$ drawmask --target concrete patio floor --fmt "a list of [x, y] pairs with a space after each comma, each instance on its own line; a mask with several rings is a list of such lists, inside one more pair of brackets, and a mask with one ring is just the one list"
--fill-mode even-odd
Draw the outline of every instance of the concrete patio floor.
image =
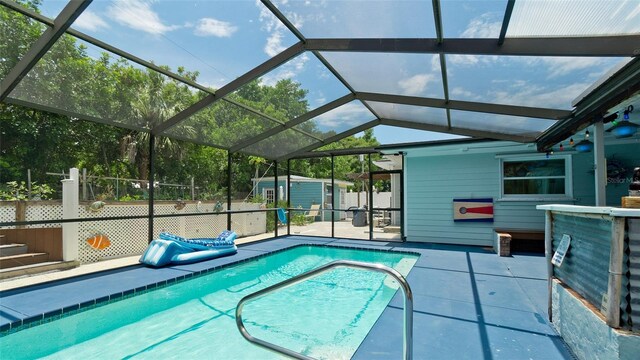
[[[286, 237], [240, 245], [238, 255], [192, 264], [154, 269], [137, 265], [30, 287], [0, 292], [0, 325], [5, 331], [9, 323], [26, 323], [50, 314], [60, 314], [65, 309], [76, 309], [79, 305], [107, 299], [116, 299], [136, 289], [147, 289], [214, 267], [222, 266], [280, 249], [301, 244], [320, 244], [417, 252], [422, 255], [407, 277], [414, 294], [414, 359], [571, 359], [571, 355], [560, 338], [547, 323], [545, 266], [544, 257], [521, 255], [503, 258], [481, 248], [410, 243], [378, 242], [344, 239], [295, 236]], [[398, 293], [384, 311], [354, 355], [353, 359], [394, 359], [402, 357], [402, 320], [403, 308], [402, 295]]]

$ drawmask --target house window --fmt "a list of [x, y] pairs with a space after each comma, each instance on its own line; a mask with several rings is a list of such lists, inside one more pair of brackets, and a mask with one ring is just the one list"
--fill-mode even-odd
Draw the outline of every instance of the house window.
[[272, 188], [266, 188], [264, 189], [263, 190], [263, 194], [264, 198], [268, 204], [273, 203], [275, 199], [275, 190]]
[[523, 157], [502, 159], [501, 165], [502, 189], [502, 197], [509, 199], [519, 199], [530, 198], [534, 199], [561, 198], [572, 197], [571, 180], [571, 167], [570, 156], [555, 156], [547, 159], [544, 155], [540, 156], [521, 158]]

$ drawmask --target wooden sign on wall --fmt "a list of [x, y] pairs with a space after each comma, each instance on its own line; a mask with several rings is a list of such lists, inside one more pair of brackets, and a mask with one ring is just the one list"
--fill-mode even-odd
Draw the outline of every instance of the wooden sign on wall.
[[477, 199], [453, 199], [453, 217], [454, 221], [467, 222], [493, 222], [493, 198], [479, 198]]

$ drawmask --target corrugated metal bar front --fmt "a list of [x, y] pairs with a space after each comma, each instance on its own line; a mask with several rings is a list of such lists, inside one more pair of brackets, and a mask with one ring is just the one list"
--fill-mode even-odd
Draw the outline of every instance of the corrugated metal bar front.
[[572, 237], [570, 247], [561, 266], [554, 269], [554, 275], [586, 299], [598, 309], [604, 309], [603, 304], [608, 288], [611, 230], [612, 223], [610, 219], [595, 218], [578, 216], [570, 216], [553, 213], [553, 248], [557, 249], [564, 234], [568, 234]]
[[628, 226], [626, 243], [628, 244], [625, 253], [628, 257], [628, 261], [625, 261], [625, 268], [622, 272], [628, 275], [623, 277], [622, 299], [623, 315], [622, 320], [624, 325], [630, 326], [633, 331], [640, 331], [640, 219], [627, 218], [627, 222]]

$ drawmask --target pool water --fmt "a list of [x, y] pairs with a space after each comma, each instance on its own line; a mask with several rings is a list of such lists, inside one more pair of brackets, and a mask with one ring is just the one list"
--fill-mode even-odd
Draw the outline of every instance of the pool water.
[[[276, 283], [334, 260], [345, 259], [378, 263], [394, 268], [406, 276], [417, 259], [414, 255], [389, 252], [318, 246], [300, 246], [222, 269], [209, 274], [79, 313], [14, 333], [0, 338], [0, 353], [4, 359], [50, 358], [54, 359], [93, 358], [153, 358], [280, 359], [280, 356], [249, 343], [240, 335], [235, 323], [235, 307], [242, 297]], [[243, 310], [243, 319], [248, 331], [257, 337], [319, 359], [349, 359], [358, 347], [399, 287], [392, 278], [380, 273], [346, 268], [337, 268], [310, 280], [275, 292], [246, 304]], [[388, 331], [402, 331], [402, 323], [396, 328]]]

